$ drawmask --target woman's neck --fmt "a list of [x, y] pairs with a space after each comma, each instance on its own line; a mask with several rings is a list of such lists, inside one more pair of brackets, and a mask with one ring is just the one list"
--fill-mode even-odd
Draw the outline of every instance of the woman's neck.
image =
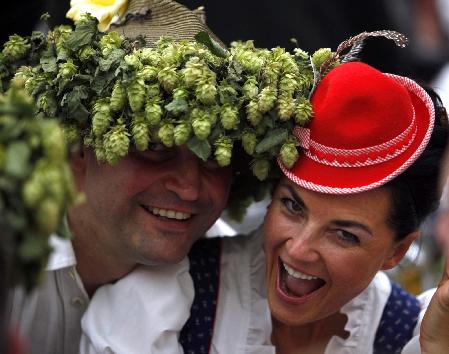
[[324, 353], [329, 342], [333, 336], [339, 336], [346, 339], [350, 334], [344, 330], [347, 320], [347, 316], [339, 313], [330, 316], [315, 322], [297, 326], [293, 326], [282, 323], [274, 318], [272, 319], [273, 323], [272, 342], [276, 349], [276, 354], [317, 354]]

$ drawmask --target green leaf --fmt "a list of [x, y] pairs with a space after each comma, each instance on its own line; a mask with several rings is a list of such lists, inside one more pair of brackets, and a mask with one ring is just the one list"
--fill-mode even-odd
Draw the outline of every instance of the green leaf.
[[279, 128], [268, 132], [264, 138], [257, 145], [255, 149], [256, 154], [257, 153], [262, 153], [267, 151], [279, 144], [280, 144], [286, 140], [288, 136], [288, 132], [287, 129], [285, 129]]
[[95, 76], [92, 80], [91, 85], [91, 89], [94, 90], [97, 95], [100, 95], [105, 88], [115, 79], [115, 76], [113, 72], [101, 72]]
[[205, 161], [209, 158], [211, 151], [211, 147], [208, 141], [206, 140], [201, 140], [199, 139], [195, 136], [188, 141], [187, 145], [191, 151], [195, 153], [198, 157]]
[[229, 56], [229, 52], [218, 44], [215, 40], [211, 38], [209, 34], [207, 32], [201, 31], [195, 35], [195, 38], [197, 42], [205, 45], [212, 53], [213, 54], [219, 57], [226, 58]]
[[48, 58], [44, 58], [40, 59], [40, 63], [42, 67], [42, 69], [46, 72], [52, 73], [57, 71], [57, 67], [56, 58], [54, 57], [50, 57]]
[[67, 106], [67, 112], [70, 119], [74, 119], [79, 122], [86, 122], [89, 116], [89, 112], [81, 101], [88, 97], [88, 89], [83, 86], [75, 86], [72, 91], [66, 94], [63, 101]]
[[165, 109], [174, 115], [177, 116], [182, 113], [187, 112], [188, 108], [188, 105], [186, 100], [182, 99], [174, 99], [174, 100], [169, 103], [170, 104], [165, 105]]
[[95, 21], [82, 21], [81, 22], [70, 35], [64, 43], [64, 47], [69, 50], [76, 51], [82, 47], [91, 43], [93, 38], [97, 31], [97, 25]]
[[22, 141], [15, 141], [9, 145], [6, 154], [5, 172], [10, 175], [16, 177], [20, 178], [24, 178], [28, 174], [29, 168], [29, 160], [31, 152], [29, 147], [26, 142]]
[[102, 71], [106, 71], [110, 70], [111, 67], [115, 67], [114, 68], [118, 66], [125, 55], [125, 54], [124, 50], [120, 49], [115, 49], [105, 58], [103, 58], [99, 60], [99, 69]]

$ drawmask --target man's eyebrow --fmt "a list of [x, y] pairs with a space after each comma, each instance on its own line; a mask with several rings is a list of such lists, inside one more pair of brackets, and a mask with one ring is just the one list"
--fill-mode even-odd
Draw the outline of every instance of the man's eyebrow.
[[286, 183], [281, 183], [281, 187], [288, 189], [288, 190], [297, 204], [305, 211], [309, 210], [308, 209], [303, 200], [292, 186]]
[[332, 223], [340, 227], [356, 227], [362, 229], [366, 232], [371, 236], [373, 236], [373, 232], [372, 231], [369, 227], [364, 224], [355, 221], [347, 220], [333, 220]]

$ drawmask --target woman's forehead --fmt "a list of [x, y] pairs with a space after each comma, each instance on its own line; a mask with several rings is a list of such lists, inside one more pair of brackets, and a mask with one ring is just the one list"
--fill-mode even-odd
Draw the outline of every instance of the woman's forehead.
[[321, 193], [303, 188], [285, 177], [279, 181], [278, 190], [282, 190], [287, 191], [295, 196], [300, 198], [306, 208], [313, 212], [325, 213], [335, 218], [353, 217], [379, 220], [386, 221], [391, 207], [391, 193], [389, 189], [385, 187], [376, 188], [371, 190], [359, 193], [341, 195]]

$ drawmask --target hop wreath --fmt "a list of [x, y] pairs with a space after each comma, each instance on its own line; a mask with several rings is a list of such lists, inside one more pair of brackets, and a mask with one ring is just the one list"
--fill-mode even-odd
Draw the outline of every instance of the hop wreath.
[[4, 46], [0, 58], [0, 72], [1, 88], [6, 91], [11, 84], [22, 87], [36, 99], [39, 118], [56, 117], [63, 125], [69, 143], [80, 143], [94, 147], [98, 160], [114, 165], [132, 149], [145, 150], [158, 143], [168, 147], [185, 144], [202, 160], [215, 159], [220, 166], [228, 166], [234, 158], [247, 161], [245, 168], [253, 172], [238, 171], [239, 198], [255, 197], [255, 191], [241, 186], [242, 179], [247, 179], [246, 185], [253, 184], [251, 175], [266, 181], [277, 156], [289, 166], [296, 160], [297, 150], [291, 133], [293, 125], [306, 123], [312, 114], [309, 97], [316, 79], [314, 75], [314, 61], [324, 61], [332, 55], [329, 49], [311, 57], [299, 48], [290, 53], [279, 47], [271, 50], [255, 48], [252, 41], [233, 43], [229, 50], [223, 49], [204, 32], [198, 34], [195, 41], [174, 42], [171, 38], [160, 38], [155, 48], [147, 48], [141, 38], [132, 39], [124, 38], [116, 32], [102, 33], [97, 30], [98, 20], [86, 13], [75, 23], [75, 27], [61, 26], [55, 28], [46, 35], [35, 31], [30, 37], [11, 36]]

